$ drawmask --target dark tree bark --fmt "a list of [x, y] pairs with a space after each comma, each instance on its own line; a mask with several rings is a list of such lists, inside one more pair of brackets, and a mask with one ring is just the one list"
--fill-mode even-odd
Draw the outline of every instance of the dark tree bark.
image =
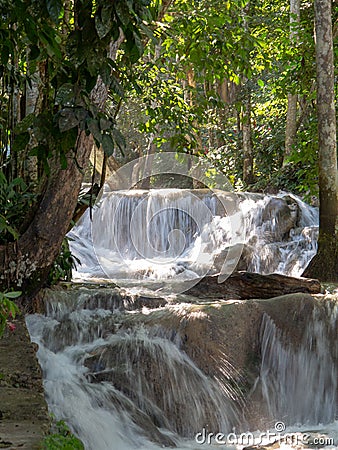
[[320, 207], [320, 225], [317, 255], [313, 259], [305, 272], [305, 276], [317, 277], [324, 281], [338, 281], [338, 185], [337, 162], [336, 123], [334, 87], [334, 71], [332, 25], [331, 6], [331, 0], [315, 0], [315, 23], [316, 45], [317, 87], [317, 104], [319, 151], [319, 185]]
[[[245, 184], [249, 185], [254, 182], [253, 163], [254, 162], [253, 153], [252, 131], [251, 124], [251, 90], [250, 86], [246, 77], [243, 78], [244, 83], [244, 87], [245, 97], [243, 102], [242, 111], [242, 133], [243, 155], [243, 180]], [[250, 7], [250, 1], [248, 1], [242, 12], [243, 18], [243, 25], [246, 32], [249, 33]]]

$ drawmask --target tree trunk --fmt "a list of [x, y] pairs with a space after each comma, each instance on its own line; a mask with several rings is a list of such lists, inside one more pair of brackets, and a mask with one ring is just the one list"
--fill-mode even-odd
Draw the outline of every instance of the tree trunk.
[[[288, 97], [287, 114], [285, 134], [285, 144], [284, 163], [286, 158], [290, 155], [294, 146], [297, 132], [297, 111], [298, 95], [289, 92]], [[298, 32], [295, 27], [295, 23], [299, 23], [300, 19], [300, 0], [290, 0], [290, 41], [293, 46], [297, 43], [298, 37]]]
[[51, 265], [59, 252], [63, 238], [66, 234], [75, 209], [83, 177], [83, 170], [86, 166], [93, 143], [92, 137], [85, 136], [85, 132], [80, 132], [76, 154], [68, 158], [68, 165], [66, 169], [61, 169], [58, 162], [51, 165], [51, 172], [41, 201], [34, 217], [25, 233], [15, 242], [0, 247], [0, 263], [1, 267], [0, 288], [5, 289], [11, 287], [19, 288], [27, 294], [33, 294], [35, 290], [40, 288]]
[[251, 123], [251, 96], [249, 91], [243, 106], [242, 123], [243, 149], [243, 180], [247, 185], [254, 183], [253, 168], [253, 150], [252, 146]]
[[143, 165], [143, 171], [140, 175], [140, 177], [137, 181], [136, 186], [140, 187], [142, 189], [150, 189], [151, 183], [151, 179], [154, 157], [156, 149], [156, 146], [154, 142], [155, 136], [152, 134], [150, 137], [145, 158], [142, 165]]
[[287, 113], [285, 135], [285, 141], [284, 164], [287, 158], [291, 153], [293, 149], [295, 142], [297, 131], [297, 113], [298, 95], [289, 93], [288, 96]]
[[[33, 79], [30, 83], [26, 82], [25, 99], [25, 116], [34, 113], [36, 105], [38, 100], [39, 92], [39, 87], [38, 82]], [[37, 183], [38, 181], [38, 157], [29, 154], [30, 149], [28, 145], [27, 154], [25, 158], [25, 169], [24, 178], [28, 183], [32, 182]], [[27, 63], [28, 61], [28, 55], [27, 57]]]
[[278, 274], [262, 275], [257, 273], [243, 272], [238, 272], [233, 274], [220, 284], [218, 281], [218, 275], [207, 276], [200, 280], [196, 285], [185, 292], [186, 294], [206, 298], [210, 297], [214, 298], [231, 299], [266, 299], [287, 294], [295, 293], [299, 292], [317, 294], [321, 292], [321, 286], [319, 280], [302, 278], [290, 277]]
[[338, 281], [338, 185], [337, 162], [336, 123], [334, 88], [334, 73], [332, 27], [331, 6], [331, 0], [315, 0], [315, 23], [316, 45], [317, 92], [318, 135], [319, 145], [319, 185], [320, 207], [320, 225], [317, 255], [313, 259], [305, 272], [306, 276], [314, 276], [326, 281]]
[[[61, 169], [58, 156], [56, 154], [53, 160], [49, 161], [51, 173], [46, 181], [33, 217], [29, 225], [16, 242], [0, 246], [0, 291], [12, 287], [17, 288], [23, 291], [27, 300], [42, 286], [48, 274], [50, 267], [59, 253], [63, 238], [66, 234], [77, 204], [78, 196], [83, 178], [83, 174], [88, 163], [90, 154], [94, 143], [92, 135], [87, 136], [85, 132], [79, 130], [77, 144], [74, 150], [68, 153], [68, 163], [66, 169]], [[50, 83], [49, 77], [48, 58], [39, 64], [40, 79], [39, 86], [39, 93], [36, 103], [36, 111], [41, 111], [49, 108], [49, 98], [44, 94]], [[91, 99], [99, 111], [103, 109], [108, 97], [108, 89], [99, 76], [91, 94]], [[111, 58], [115, 59], [117, 50], [124, 39], [121, 29], [119, 38], [111, 44], [108, 50]], [[75, 28], [79, 27], [77, 12], [84, 6], [75, 0], [74, 15], [74, 24]], [[163, 1], [159, 15], [164, 14], [172, 0]], [[72, 3], [67, 0], [66, 5]]]

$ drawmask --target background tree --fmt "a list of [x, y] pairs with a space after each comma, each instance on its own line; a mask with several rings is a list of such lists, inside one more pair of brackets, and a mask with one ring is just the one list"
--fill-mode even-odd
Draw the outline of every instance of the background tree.
[[[287, 115], [286, 119], [285, 140], [285, 150], [284, 159], [290, 155], [292, 151], [295, 142], [297, 130], [297, 111], [298, 97], [297, 93], [289, 92], [287, 98]], [[292, 45], [296, 45], [298, 40], [298, 29], [300, 21], [300, 0], [290, 0], [290, 40]]]
[[306, 276], [312, 276], [328, 281], [338, 281], [338, 187], [336, 119], [334, 85], [334, 63], [331, 6], [331, 0], [315, 0], [315, 25], [316, 47], [317, 79], [317, 102], [318, 124], [319, 156], [319, 184], [320, 206], [320, 228], [317, 254], [313, 259], [305, 272]]

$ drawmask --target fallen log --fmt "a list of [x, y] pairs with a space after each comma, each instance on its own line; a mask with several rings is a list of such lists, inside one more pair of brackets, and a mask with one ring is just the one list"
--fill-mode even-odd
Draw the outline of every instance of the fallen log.
[[317, 294], [321, 292], [321, 284], [317, 279], [291, 277], [278, 274], [273, 274], [265, 275], [243, 271], [233, 273], [223, 282], [219, 284], [218, 275], [213, 275], [204, 277], [194, 286], [186, 291], [185, 294], [206, 298], [239, 299], [266, 299], [293, 293], [304, 293]]

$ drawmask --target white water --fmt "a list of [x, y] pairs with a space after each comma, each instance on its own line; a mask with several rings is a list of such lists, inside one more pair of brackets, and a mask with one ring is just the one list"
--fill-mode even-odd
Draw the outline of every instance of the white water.
[[105, 278], [116, 280], [171, 280], [177, 281], [202, 277], [209, 273], [222, 273], [229, 274], [239, 269], [266, 274], [272, 272], [300, 276], [315, 253], [318, 228], [318, 210], [305, 204], [298, 198], [291, 195], [267, 196], [255, 194], [239, 194], [198, 190], [161, 189], [150, 191], [127, 191], [107, 192], [98, 206], [94, 208], [92, 223], [88, 212], [73, 231], [69, 234], [71, 250], [80, 260], [82, 264], [73, 275], [78, 279]]
[[[332, 341], [329, 337], [330, 333], [337, 334], [337, 319], [338, 309], [336, 304], [332, 311], [328, 311], [328, 315], [324, 317], [316, 307], [313, 312], [313, 317], [310, 323], [306, 324], [306, 331], [302, 340], [297, 346], [285, 341], [281, 332], [267, 314], [264, 315], [261, 331], [262, 357], [260, 376], [261, 387], [264, 399], [268, 407], [268, 414], [271, 421], [283, 420], [286, 425], [329, 423], [335, 421], [337, 410], [337, 399], [338, 377], [337, 363], [333, 360], [337, 355], [337, 348], [332, 347]], [[331, 324], [327, 318], [331, 317]]]

